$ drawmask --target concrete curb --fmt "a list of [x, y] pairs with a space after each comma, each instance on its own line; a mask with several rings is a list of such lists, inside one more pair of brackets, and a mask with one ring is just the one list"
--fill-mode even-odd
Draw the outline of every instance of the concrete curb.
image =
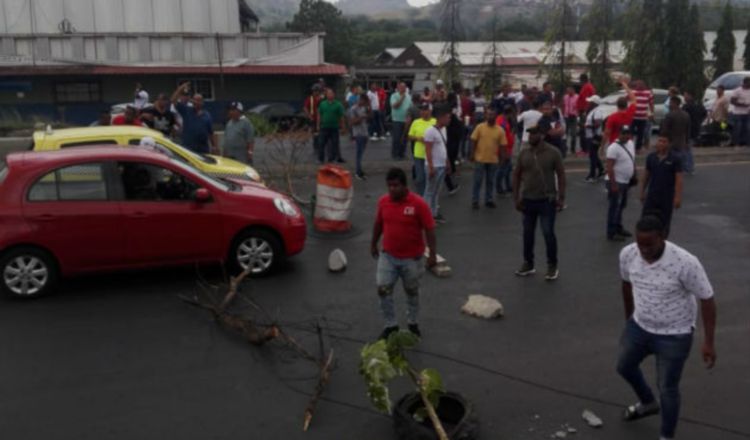
[[[750, 148], [744, 147], [716, 148], [706, 147], [694, 150], [694, 160], [697, 165], [715, 163], [735, 163], [750, 162]], [[378, 175], [383, 174], [393, 167], [397, 167], [406, 170], [411, 169], [411, 162], [406, 160], [399, 161], [364, 161], [363, 166], [368, 175]], [[567, 157], [564, 162], [566, 171], [573, 172], [588, 171], [589, 162], [587, 157]], [[293, 173], [293, 177], [314, 176], [321, 165], [312, 163], [299, 164]], [[261, 165], [255, 168], [267, 178], [280, 177], [280, 168], [265, 168]], [[471, 171], [472, 163], [464, 162], [459, 167], [462, 172]], [[642, 168], [645, 163], [645, 154], [636, 158], [637, 165]], [[354, 164], [349, 161], [341, 166], [354, 173]]]

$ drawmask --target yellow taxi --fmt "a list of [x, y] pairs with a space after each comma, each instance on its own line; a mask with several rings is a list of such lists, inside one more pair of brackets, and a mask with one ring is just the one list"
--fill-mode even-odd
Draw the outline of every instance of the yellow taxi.
[[158, 150], [170, 157], [176, 159], [212, 176], [237, 178], [262, 183], [262, 180], [254, 168], [232, 159], [214, 155], [197, 153], [191, 151], [177, 144], [158, 131], [143, 127], [121, 126], [106, 126], [60, 129], [41, 131], [35, 132], [33, 136], [33, 151], [47, 151], [73, 147], [92, 145], [105, 145], [138, 146], [142, 138], [149, 137], [154, 139]]

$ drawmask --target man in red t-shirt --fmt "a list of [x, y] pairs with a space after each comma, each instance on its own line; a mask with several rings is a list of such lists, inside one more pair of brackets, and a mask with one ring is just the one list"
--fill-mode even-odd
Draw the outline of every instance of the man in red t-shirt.
[[628, 97], [620, 97], [617, 101], [618, 110], [607, 118], [601, 146], [600, 147], [600, 154], [608, 146], [617, 140], [619, 136], [621, 127], [626, 125], [628, 126], [632, 125], [636, 110], [636, 96], [628, 86], [627, 82], [623, 80], [621, 84]]
[[142, 122], [137, 116], [137, 111], [134, 106], [128, 105], [125, 109], [124, 113], [118, 115], [113, 118], [110, 125], [124, 125], [143, 126]]
[[650, 137], [648, 132], [649, 120], [653, 119], [654, 105], [654, 96], [651, 90], [646, 87], [645, 82], [638, 79], [635, 83], [636, 109], [632, 126], [635, 132], [635, 146], [637, 153], [644, 145], [649, 146], [647, 141]]
[[[586, 138], [585, 133], [585, 125], [588, 112], [588, 99], [592, 96], [596, 95], [596, 90], [592, 83], [590, 82], [587, 74], [583, 73], [579, 77], [581, 85], [578, 95], [577, 105], [578, 111], [579, 121], [578, 125], [580, 129], [579, 136], [582, 140]], [[582, 142], [582, 146], [586, 143]]]
[[[385, 322], [385, 328], [380, 335], [381, 339], [387, 339], [389, 335], [399, 329], [396, 318], [393, 292], [396, 284], [401, 278], [407, 298], [407, 313], [408, 329], [417, 336], [421, 336], [417, 321], [419, 308], [418, 298], [421, 276], [424, 270], [425, 237], [429, 248], [429, 255], [427, 259], [427, 268], [436, 265], [436, 252], [435, 223], [430, 209], [424, 199], [408, 191], [406, 174], [402, 169], [392, 168], [386, 176], [388, 194], [381, 197], [378, 202], [378, 207], [371, 242], [371, 254], [378, 259], [376, 278], [381, 309]], [[382, 252], [377, 248], [381, 235], [383, 235]]]

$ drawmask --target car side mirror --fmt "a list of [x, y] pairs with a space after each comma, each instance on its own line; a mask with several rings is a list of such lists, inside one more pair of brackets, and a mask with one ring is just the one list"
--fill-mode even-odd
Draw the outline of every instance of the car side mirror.
[[195, 192], [194, 198], [196, 202], [203, 203], [209, 202], [211, 199], [211, 195], [209, 191], [205, 188], [198, 188]]

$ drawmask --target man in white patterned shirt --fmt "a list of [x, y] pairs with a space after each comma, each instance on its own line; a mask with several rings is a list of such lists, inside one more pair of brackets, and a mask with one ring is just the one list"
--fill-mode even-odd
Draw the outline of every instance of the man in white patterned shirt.
[[[639, 402], [626, 408], [623, 417], [626, 422], [661, 413], [661, 440], [673, 439], [679, 415], [680, 403], [679, 383], [684, 365], [690, 353], [697, 314], [697, 298], [699, 299], [704, 330], [704, 342], [702, 348], [702, 356], [707, 368], [712, 368], [715, 362], [714, 334], [716, 315], [713, 289], [701, 264], [697, 258], [682, 248], [665, 240], [664, 225], [657, 216], [644, 216], [637, 224], [636, 243], [625, 246], [620, 255], [620, 268], [622, 279], [622, 291], [627, 322], [621, 338], [617, 371], [631, 386], [639, 398]], [[656, 355], [657, 381], [660, 394], [661, 409], [652, 391], [646, 382], [640, 367], [641, 362], [650, 354]]]

